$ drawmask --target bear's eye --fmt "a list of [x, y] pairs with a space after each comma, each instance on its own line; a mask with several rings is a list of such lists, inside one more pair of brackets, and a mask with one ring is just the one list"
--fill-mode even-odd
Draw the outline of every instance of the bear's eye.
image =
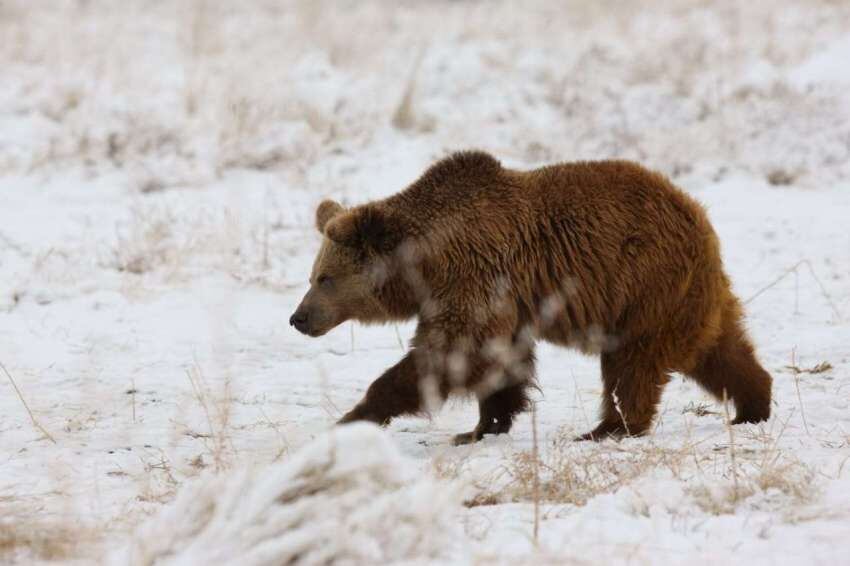
[[320, 286], [327, 286], [331, 283], [331, 279], [330, 276], [326, 275], [322, 274], [324, 275], [320, 275], [317, 279], [317, 284]]

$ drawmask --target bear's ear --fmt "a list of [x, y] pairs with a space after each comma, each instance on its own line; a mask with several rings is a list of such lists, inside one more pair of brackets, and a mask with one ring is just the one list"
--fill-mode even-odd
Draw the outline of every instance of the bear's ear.
[[328, 199], [322, 201], [317, 208], [316, 213], [316, 227], [320, 233], [324, 233], [327, 223], [333, 218], [344, 211], [344, 209], [340, 204], [332, 200]]
[[393, 250], [401, 240], [402, 235], [398, 226], [388, 213], [368, 205], [363, 207], [337, 215], [329, 221], [325, 228], [325, 235], [334, 242], [350, 247], [360, 248], [364, 251], [368, 250], [380, 253], [387, 253]]

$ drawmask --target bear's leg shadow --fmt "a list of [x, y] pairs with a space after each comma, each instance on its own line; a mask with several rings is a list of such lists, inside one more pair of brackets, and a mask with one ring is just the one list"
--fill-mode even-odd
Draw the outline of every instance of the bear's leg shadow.
[[752, 346], [742, 326], [740, 308], [736, 300], [728, 306], [724, 313], [722, 332], [716, 344], [704, 354], [693, 370], [686, 374], [721, 401], [725, 398], [733, 400], [736, 410], [736, 416], [732, 424], [761, 422], [769, 418], [770, 410], [772, 378], [756, 359]]
[[599, 425], [592, 431], [575, 439], [600, 441], [610, 436], [617, 438], [628, 435], [639, 436], [647, 432], [655, 415], [663, 388], [669, 380], [669, 376], [652, 348], [640, 343], [625, 344], [615, 351], [601, 353], [601, 367], [603, 384], [602, 419]]

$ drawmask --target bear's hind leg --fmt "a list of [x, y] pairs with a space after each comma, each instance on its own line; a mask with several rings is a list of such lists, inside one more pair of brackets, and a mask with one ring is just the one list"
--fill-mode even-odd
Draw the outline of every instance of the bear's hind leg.
[[470, 444], [481, 440], [485, 434], [501, 434], [509, 432], [515, 415], [526, 410], [530, 402], [527, 391], [530, 382], [524, 381], [509, 385], [490, 394], [479, 400], [479, 421], [476, 427], [470, 432], [456, 435], [453, 440], [454, 445]]
[[726, 397], [733, 401], [736, 409], [736, 416], [732, 424], [761, 422], [769, 418], [770, 410], [772, 378], [756, 359], [752, 346], [741, 324], [740, 306], [735, 302], [729, 306], [724, 314], [722, 332], [716, 344], [704, 354], [693, 370], [686, 373], [721, 401]]
[[600, 441], [608, 437], [639, 436], [647, 432], [655, 415], [664, 385], [669, 381], [669, 375], [651, 349], [645, 349], [643, 344], [635, 343], [626, 345], [612, 352], [604, 352], [601, 356], [601, 365], [603, 385], [602, 419], [597, 428], [575, 439]]

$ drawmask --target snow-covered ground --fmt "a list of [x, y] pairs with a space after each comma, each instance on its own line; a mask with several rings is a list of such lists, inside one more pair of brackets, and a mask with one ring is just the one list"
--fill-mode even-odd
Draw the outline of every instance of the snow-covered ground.
[[[777, 3], [633, 2], [388, 2], [42, 1], [0, 2], [0, 364], [0, 500], [0, 563], [134, 561], [224, 559], [257, 540], [256, 563], [328, 557], [362, 562], [380, 555], [410, 562], [512, 563], [850, 563], [850, 94], [850, 5], [844, 2], [793, 0]], [[724, 408], [678, 377], [667, 388], [652, 436], [595, 444], [568, 441], [594, 424], [601, 386], [597, 360], [545, 345], [539, 350], [537, 421], [525, 414], [510, 433], [472, 446], [451, 447], [450, 438], [477, 422], [476, 407], [464, 400], [451, 401], [432, 419], [398, 419], [383, 434], [367, 427], [325, 436], [334, 421], [401, 352], [413, 326], [343, 326], [321, 339], [307, 339], [286, 323], [300, 299], [319, 240], [312, 223], [315, 205], [326, 196], [354, 204], [398, 191], [447, 151], [472, 147], [489, 150], [508, 166], [524, 168], [561, 160], [613, 157], [633, 158], [662, 171], [706, 205], [723, 244], [726, 265], [743, 300], [760, 357], [774, 377], [774, 416], [766, 425], [725, 427]], [[303, 475], [333, 480], [306, 489], [311, 499], [279, 499], [304, 483]], [[320, 456], [328, 445], [345, 461], [322, 469]], [[250, 530], [265, 520], [282, 521], [296, 530]], [[356, 514], [349, 505], [367, 500], [380, 504]], [[221, 493], [222, 515], [203, 515]], [[340, 468], [354, 479], [337, 485]], [[333, 538], [333, 527], [355, 535]], [[324, 516], [309, 504], [336, 510]]]

